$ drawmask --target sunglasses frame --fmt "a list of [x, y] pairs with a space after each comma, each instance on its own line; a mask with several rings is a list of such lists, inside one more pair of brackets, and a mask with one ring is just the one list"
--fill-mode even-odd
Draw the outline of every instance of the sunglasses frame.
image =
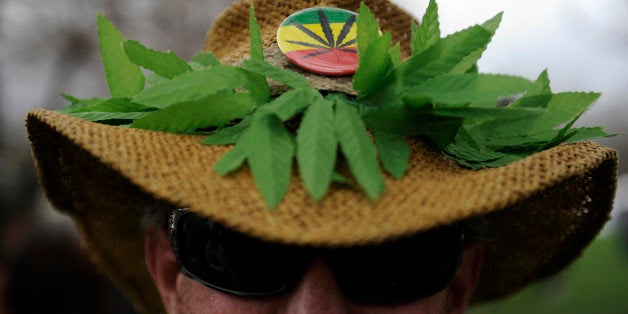
[[[281, 294], [293, 288], [302, 277], [309, 263], [305, 265], [300, 277], [297, 280], [287, 281], [281, 288], [263, 292], [245, 292], [226, 288], [210, 283], [196, 275], [185, 266], [180, 255], [181, 253], [177, 238], [177, 223], [179, 219], [187, 214], [197, 215], [191, 212], [186, 208], [176, 208], [171, 211], [168, 217], [166, 226], [171, 238], [171, 246], [180, 270], [182, 274], [212, 289], [226, 293], [242, 297], [252, 297], [256, 298], [272, 296]], [[371, 304], [396, 305], [416, 301], [433, 295], [447, 288], [451, 283], [460, 265], [464, 248], [465, 237], [461, 227], [456, 225], [445, 228], [450, 228], [460, 233], [456, 245], [456, 258], [455, 265], [442, 285], [435, 286], [434, 288], [423, 293], [409, 297], [379, 299], [374, 297], [366, 296], [353, 292], [346, 292], [341, 288], [342, 293], [348, 297], [363, 303]], [[390, 243], [394, 243], [413, 238], [412, 236], [403, 239], [384, 243], [381, 245], [335, 249], [304, 248], [303, 251], [314, 252], [319, 251], [307, 259], [310, 263], [313, 259], [313, 256], [318, 256], [323, 258], [327, 263], [331, 259], [326, 256], [338, 251], [382, 246]], [[330, 268], [335, 278], [337, 278], [337, 273], [332, 265]], [[226, 230], [231, 230], [219, 224], [217, 224]], [[210, 218], [201, 217], [201, 218], [211, 220]]]

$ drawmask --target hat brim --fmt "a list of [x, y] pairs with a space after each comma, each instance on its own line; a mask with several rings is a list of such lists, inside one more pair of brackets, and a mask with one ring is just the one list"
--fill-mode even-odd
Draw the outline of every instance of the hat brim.
[[133, 298], [145, 304], [146, 288], [153, 285], [144, 265], [142, 215], [155, 199], [190, 209], [244, 233], [265, 240], [289, 244], [334, 247], [376, 243], [487, 214], [494, 227], [494, 238], [486, 244], [485, 262], [476, 299], [494, 298], [512, 291], [535, 279], [554, 273], [574, 259], [595, 236], [608, 217], [615, 190], [617, 159], [616, 151], [591, 142], [561, 145], [503, 167], [473, 171], [460, 167], [420, 141], [412, 140], [411, 161], [407, 174], [401, 179], [386, 178], [387, 190], [379, 200], [373, 202], [355, 188], [337, 185], [318, 203], [311, 199], [296, 176], [292, 179], [286, 198], [274, 209], [269, 209], [256, 188], [247, 167], [224, 178], [213, 172], [213, 165], [230, 147], [202, 145], [199, 137], [117, 127], [89, 122], [54, 112], [37, 109], [28, 113], [27, 126], [42, 185], [53, 205], [75, 217], [96, 261], [121, 283]]

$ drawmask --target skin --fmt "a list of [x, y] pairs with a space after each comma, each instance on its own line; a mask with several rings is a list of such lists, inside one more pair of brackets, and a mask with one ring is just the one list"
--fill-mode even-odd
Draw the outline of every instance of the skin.
[[469, 245], [465, 247], [461, 264], [451, 285], [444, 290], [434, 295], [414, 302], [392, 306], [381, 306], [364, 304], [345, 298], [341, 293], [335, 280], [325, 263], [321, 260], [316, 260], [311, 264], [298, 286], [288, 293], [272, 297], [256, 298], [244, 298], [223, 293], [206, 287], [180, 273], [175, 256], [172, 252], [169, 237], [166, 231], [161, 230], [157, 231], [149, 228], [146, 233], [145, 255], [148, 268], [153, 278], [167, 312], [172, 314], [189, 313], [322, 313], [330, 314], [341, 313], [464, 313], [468, 303], [478, 282], [483, 250], [481, 245]]

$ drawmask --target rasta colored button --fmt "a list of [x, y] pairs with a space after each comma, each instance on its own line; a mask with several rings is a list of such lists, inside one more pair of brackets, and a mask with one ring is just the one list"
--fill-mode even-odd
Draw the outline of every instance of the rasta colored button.
[[277, 33], [277, 41], [280, 49], [291, 62], [304, 69], [314, 73], [333, 76], [350, 75], [354, 74], [358, 67], [357, 44], [357, 14], [348, 10], [320, 7], [322, 8], [312, 8], [299, 11], [287, 17], [281, 24]]

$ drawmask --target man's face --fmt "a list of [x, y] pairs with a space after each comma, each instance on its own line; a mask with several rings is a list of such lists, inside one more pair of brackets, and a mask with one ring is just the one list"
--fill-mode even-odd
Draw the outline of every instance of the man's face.
[[[228, 284], [214, 279], [227, 272], [229, 278], [239, 272], [236, 265], [226, 271], [220, 269], [218, 274], [211, 270], [209, 279], [199, 268], [211, 263], [204, 261], [197, 266], [191, 265], [185, 266], [187, 275], [179, 271], [178, 256], [185, 265], [184, 249], [178, 250], [176, 258], [172, 250], [170, 234], [164, 230], [147, 230], [146, 253], [147, 264], [156, 284], [165, 307], [169, 313], [463, 313], [478, 280], [482, 253], [481, 245], [468, 245], [464, 247], [460, 267], [450, 270], [454, 273], [452, 282], [444, 288], [439, 287], [437, 293], [427, 289], [429, 295], [413, 301], [397, 300], [370, 302], [355, 297], [356, 292], [350, 290], [357, 289], [358, 293], [373, 293], [373, 297], [388, 300], [407, 291], [420, 291], [428, 283], [411, 281], [393, 294], [386, 296], [387, 287], [378, 291], [381, 285], [379, 283], [368, 289], [362, 289], [379, 276], [375, 274], [386, 262], [360, 262], [368, 251], [349, 251], [349, 255], [341, 252], [340, 257], [328, 258], [324, 255], [312, 255], [287, 290], [259, 297], [240, 296], [206, 287], [215, 286], [224, 291], [249, 288], [231, 288]], [[244, 271], [248, 271], [246, 265], [255, 268], [259, 264], [245, 264]], [[375, 259], [385, 259], [390, 257], [376, 254]], [[349, 260], [345, 268], [339, 258]], [[259, 278], [255, 274], [263, 272], [256, 269], [251, 278]], [[297, 262], [300, 256], [294, 256], [288, 260]], [[190, 278], [190, 273], [199, 274], [195, 280]], [[247, 274], [236, 274], [235, 278], [241, 279]], [[342, 276], [346, 273], [354, 273], [354, 277]], [[347, 283], [351, 285], [356, 282], [354, 287], [347, 289]], [[377, 266], [368, 269], [368, 263]], [[366, 270], [354, 270], [365, 266]], [[395, 274], [395, 270], [383, 273]], [[361, 256], [357, 260], [352, 258], [356, 255]], [[281, 267], [276, 272], [282, 274]], [[424, 258], [428, 256], [429, 252], [425, 252]], [[407, 255], [401, 250], [402, 257]], [[206, 286], [198, 281], [205, 281]], [[398, 278], [402, 281], [407, 278]]]

